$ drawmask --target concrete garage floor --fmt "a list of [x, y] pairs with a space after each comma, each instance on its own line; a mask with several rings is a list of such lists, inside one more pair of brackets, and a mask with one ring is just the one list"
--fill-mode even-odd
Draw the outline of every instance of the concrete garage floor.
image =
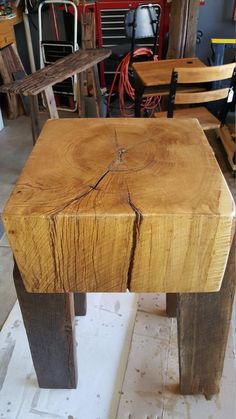
[[15, 120], [5, 120], [5, 127], [0, 133], [0, 330], [3, 325], [16, 300], [16, 296], [12, 276], [13, 262], [12, 255], [1, 221], [1, 214], [5, 203], [10, 194], [13, 187], [29, 154], [32, 149], [32, 138], [29, 117], [23, 116]]
[[[91, 294], [88, 298], [88, 316], [76, 319], [76, 337], [78, 341], [79, 385], [77, 390], [39, 390], [37, 384], [18, 303], [14, 304], [16, 300], [12, 277], [13, 260], [8, 242], [0, 221], [0, 329], [4, 325], [0, 335], [0, 418], [5, 419], [33, 419], [39, 416], [51, 419], [59, 418], [66, 419], [168, 419], [235, 419], [236, 415], [235, 389], [236, 385], [235, 368], [235, 351], [233, 345], [233, 334], [231, 330], [228, 344], [220, 394], [216, 396], [210, 401], [206, 401], [204, 396], [179, 396], [178, 391], [178, 364], [176, 330], [176, 320], [164, 317], [165, 304], [163, 294], [142, 294], [138, 296], [134, 294]], [[0, 213], [32, 148], [32, 141], [29, 117], [21, 117], [13, 121], [5, 121], [5, 127], [0, 133]], [[221, 147], [216, 141], [214, 133], [209, 133], [209, 140], [222, 164], [224, 174], [232, 192], [236, 198], [236, 184]]]

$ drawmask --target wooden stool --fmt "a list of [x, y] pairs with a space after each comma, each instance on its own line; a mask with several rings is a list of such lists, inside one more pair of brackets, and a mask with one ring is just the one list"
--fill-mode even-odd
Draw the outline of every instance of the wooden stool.
[[[172, 72], [175, 67], [204, 67], [205, 65], [197, 58], [183, 58], [179, 59], [173, 59], [156, 61], [136, 62], [132, 64], [133, 69], [134, 67], [136, 81], [135, 82], [135, 116], [140, 118], [141, 114], [141, 105], [143, 97], [158, 96], [167, 96], [169, 93], [169, 87], [171, 79]], [[196, 87], [192, 86], [185, 87], [183, 91], [196, 91]], [[199, 86], [198, 89], [199, 92]]]
[[[47, 121], [4, 211], [3, 221], [16, 262], [15, 281], [40, 387], [57, 388], [74, 388], [76, 384], [76, 366], [73, 339], [73, 323], [74, 313], [72, 293], [97, 292], [125, 292], [127, 288], [132, 292], [159, 292], [178, 293], [178, 325], [181, 393], [186, 394], [204, 393], [209, 397], [219, 390], [235, 285], [233, 274], [235, 255], [233, 251], [221, 286], [233, 236], [235, 211], [233, 200], [205, 136], [197, 120], [147, 119], [66, 119]], [[198, 167], [192, 164], [193, 153]]]
[[[103, 49], [79, 50], [57, 61], [53, 64], [37, 71], [21, 80], [0, 86], [0, 92], [15, 94], [20, 94], [25, 96], [29, 96], [30, 102], [31, 121], [32, 127], [33, 141], [36, 141], [41, 130], [37, 95], [42, 92], [43, 93], [48, 112], [51, 119], [58, 119], [58, 114], [54, 96], [52, 86], [70, 77], [75, 74], [79, 75], [91, 68], [93, 72], [97, 90], [99, 89], [97, 71], [97, 64], [102, 61], [110, 55], [111, 51], [108, 49], [103, 48]], [[82, 83], [79, 76], [78, 87], [78, 102], [80, 107], [79, 112], [82, 115], [84, 106], [83, 102], [83, 89], [81, 83]], [[95, 97], [99, 97], [98, 93]], [[98, 109], [100, 104], [97, 104]]]

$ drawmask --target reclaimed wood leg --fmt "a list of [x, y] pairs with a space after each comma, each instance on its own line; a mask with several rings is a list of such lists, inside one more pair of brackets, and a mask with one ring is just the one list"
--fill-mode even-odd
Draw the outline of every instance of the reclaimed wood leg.
[[175, 293], [167, 293], [166, 296], [166, 312], [168, 317], [172, 318], [176, 317], [177, 307], [177, 294]]
[[15, 263], [13, 274], [16, 290], [27, 334], [32, 357], [38, 380], [39, 387], [43, 388], [62, 389], [69, 389], [76, 388], [77, 382], [77, 375], [76, 356], [74, 334], [74, 315], [73, 294], [35, 294], [26, 292], [23, 283], [19, 270]]
[[178, 299], [177, 311], [178, 333], [179, 358], [180, 378], [180, 390], [182, 394], [204, 394], [208, 400], [215, 394], [219, 392], [220, 384], [223, 368], [226, 347], [231, 318], [233, 302], [235, 292], [236, 272], [235, 273], [236, 265], [235, 238], [231, 249], [225, 274], [220, 292], [212, 293], [201, 293], [179, 294]]
[[92, 72], [93, 86], [95, 103], [96, 109], [96, 113], [97, 117], [102, 117], [104, 112], [103, 111], [103, 100], [100, 87], [99, 77], [97, 65], [92, 67]]
[[41, 129], [40, 115], [39, 114], [38, 100], [37, 96], [29, 96], [30, 108], [31, 123], [33, 140], [33, 143], [34, 145], [40, 133]]
[[85, 316], [87, 311], [87, 298], [86, 293], [75, 293], [74, 296], [74, 305], [75, 315], [78, 316]]
[[84, 88], [84, 78], [85, 74], [83, 73], [79, 73], [77, 76], [77, 98], [78, 114], [80, 118], [84, 118], [85, 116], [85, 107]]
[[46, 88], [45, 89], [43, 92], [44, 98], [48, 112], [50, 118], [53, 119], [58, 119], [59, 117], [56, 105], [55, 98], [52, 87], [51, 86]]

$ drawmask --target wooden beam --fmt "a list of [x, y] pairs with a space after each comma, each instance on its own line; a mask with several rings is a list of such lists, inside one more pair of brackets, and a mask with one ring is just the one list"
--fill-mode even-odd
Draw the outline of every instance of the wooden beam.
[[187, 17], [186, 28], [185, 43], [183, 53], [183, 57], [193, 57], [195, 56], [197, 37], [198, 22], [199, 14], [199, 1], [197, 0], [189, 0], [188, 9], [188, 13]]
[[18, 298], [27, 334], [32, 357], [38, 380], [39, 387], [44, 388], [56, 388], [67, 389], [76, 388], [77, 380], [77, 374], [76, 355], [74, 333], [74, 309], [73, 294], [29, 294], [25, 290], [20, 273], [16, 264], [15, 265], [13, 275]]
[[195, 56], [196, 40], [197, 36], [197, 32], [199, 9], [199, 2], [195, 0], [173, 0], [171, 8], [170, 18], [169, 41], [169, 45], [167, 54], [167, 58], [171, 59], [178, 58], [187, 57], [191, 57]]
[[225, 353], [229, 330], [235, 291], [236, 277], [236, 253], [235, 249], [236, 241], [234, 237], [222, 286], [220, 291], [216, 293], [201, 293], [179, 294], [178, 299], [177, 313], [178, 331], [179, 359], [180, 377], [180, 390], [182, 394], [204, 394], [208, 400], [215, 394], [219, 392], [220, 381], [223, 369]]

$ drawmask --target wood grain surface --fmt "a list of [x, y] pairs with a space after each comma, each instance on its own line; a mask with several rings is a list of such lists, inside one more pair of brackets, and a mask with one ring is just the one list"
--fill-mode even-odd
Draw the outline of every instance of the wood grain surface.
[[172, 72], [175, 67], [181, 67], [185, 68], [195, 67], [199, 68], [200, 67], [205, 67], [205, 64], [201, 62], [198, 58], [184, 58], [180, 59], [173, 59], [156, 61], [142, 62], [137, 62], [132, 64], [133, 67], [137, 75], [142, 82], [143, 86], [151, 86], [164, 85], [169, 84], [171, 80], [171, 76]]
[[[203, 130], [207, 130], [214, 129], [220, 127], [220, 121], [204, 107], [190, 107], [192, 108], [179, 109], [175, 109], [173, 117], [176, 119], [197, 118]], [[167, 112], [157, 112], [153, 115], [157, 118], [162, 118], [167, 117]]]
[[202, 83], [218, 81], [222, 80], [231, 79], [235, 66], [234, 61], [233, 63], [222, 65], [210, 67], [205, 66], [203, 67], [196, 67], [198, 66], [192, 67], [187, 66], [181, 67], [181, 66], [174, 68], [174, 71], [178, 73], [178, 83]]
[[106, 58], [111, 54], [111, 50], [102, 47], [101, 49], [79, 50], [67, 56], [60, 59], [55, 63], [40, 70], [26, 77], [22, 80], [16, 81], [13, 83], [0, 86], [0, 92], [16, 93], [14, 94], [20, 93], [24, 95], [35, 95], [43, 91], [44, 89], [62, 81], [71, 76], [82, 72], [92, 67]]
[[95, 119], [67, 120], [61, 119], [47, 122], [4, 210], [3, 222], [27, 291], [35, 292], [64, 292], [125, 291], [128, 287], [131, 291], [164, 292], [202, 292], [219, 290], [228, 256], [235, 209], [232, 197], [205, 136], [197, 120], [145, 119]]

